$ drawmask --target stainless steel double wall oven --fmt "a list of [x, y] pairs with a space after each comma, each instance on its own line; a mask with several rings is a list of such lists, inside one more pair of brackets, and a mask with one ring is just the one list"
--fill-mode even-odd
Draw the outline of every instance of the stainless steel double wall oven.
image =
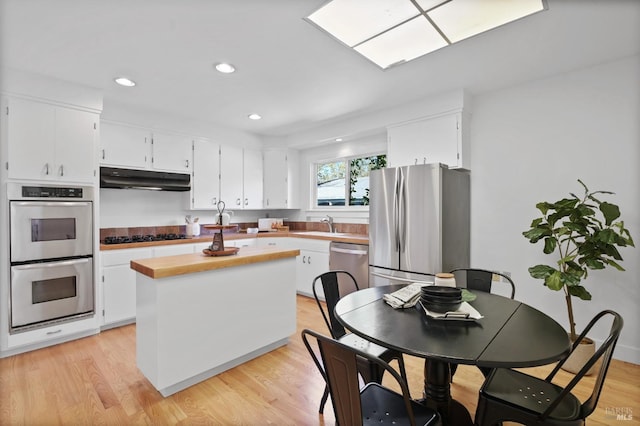
[[86, 186], [41, 186], [10, 183], [7, 188], [9, 203], [10, 241], [10, 299], [11, 303], [10, 324], [11, 334], [60, 322], [65, 322], [95, 315], [95, 304], [93, 218], [94, 188]]

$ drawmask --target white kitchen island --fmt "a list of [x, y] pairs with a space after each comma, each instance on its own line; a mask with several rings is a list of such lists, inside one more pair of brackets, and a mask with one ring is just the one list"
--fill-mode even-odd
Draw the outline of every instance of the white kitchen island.
[[188, 254], [131, 261], [131, 268], [136, 271], [136, 335], [137, 367], [163, 396], [170, 395], [285, 344], [296, 329], [296, 260], [299, 250], [288, 250], [266, 247], [244, 247], [234, 256], [209, 257], [202, 254]]

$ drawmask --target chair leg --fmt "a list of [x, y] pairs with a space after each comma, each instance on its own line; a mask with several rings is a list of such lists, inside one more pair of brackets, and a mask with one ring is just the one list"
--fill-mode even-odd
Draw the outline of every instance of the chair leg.
[[402, 355], [400, 355], [397, 359], [401, 376], [405, 382], [406, 383], [408, 383], [408, 380], [405, 368], [404, 360]]
[[322, 414], [323, 414], [324, 408], [326, 404], [329, 394], [328, 386], [325, 386], [324, 392], [320, 403], [319, 413]]

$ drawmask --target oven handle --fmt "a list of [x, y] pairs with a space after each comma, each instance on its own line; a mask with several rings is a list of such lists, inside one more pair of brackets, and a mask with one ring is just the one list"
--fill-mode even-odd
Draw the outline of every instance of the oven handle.
[[89, 257], [82, 258], [60, 261], [45, 262], [25, 264], [12, 266], [13, 269], [20, 270], [26, 270], [47, 268], [65, 266], [69, 266], [87, 263], [91, 260]]

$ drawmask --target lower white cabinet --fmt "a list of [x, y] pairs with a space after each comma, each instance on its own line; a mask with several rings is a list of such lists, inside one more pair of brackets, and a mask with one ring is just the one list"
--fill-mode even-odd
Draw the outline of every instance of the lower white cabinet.
[[[300, 250], [300, 254], [297, 258], [297, 292], [300, 294], [313, 297], [313, 292], [312, 288], [313, 280], [319, 275], [325, 272], [329, 271], [329, 241], [296, 239], [297, 246]], [[324, 294], [320, 287], [319, 297], [324, 299]]]
[[190, 254], [194, 253], [195, 244], [176, 244], [172, 245], [157, 246], [153, 247], [153, 253], [152, 257], [156, 257], [171, 256], [185, 254]]
[[101, 252], [101, 268], [103, 304], [103, 314], [102, 327], [107, 328], [135, 321], [136, 311], [136, 273], [130, 267], [130, 260], [148, 258], [153, 256], [151, 248], [133, 248]]

